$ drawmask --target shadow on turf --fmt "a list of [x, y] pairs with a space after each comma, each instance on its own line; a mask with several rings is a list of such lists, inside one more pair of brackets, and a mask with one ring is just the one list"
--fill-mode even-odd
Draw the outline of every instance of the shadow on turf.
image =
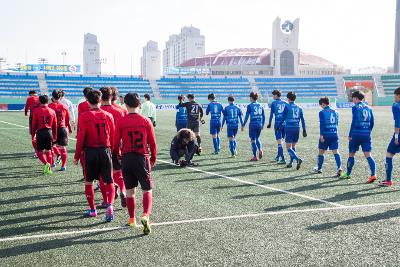
[[307, 228], [308, 230], [313, 231], [324, 231], [332, 229], [341, 226], [346, 226], [358, 224], [362, 224], [386, 220], [400, 216], [400, 209], [397, 209], [393, 210], [389, 210], [384, 212], [371, 215], [354, 218], [342, 221], [325, 223], [311, 226]]
[[17, 159], [26, 158], [33, 158], [31, 157], [35, 154], [32, 152], [28, 152], [30, 153], [16, 153], [4, 154], [0, 154], [0, 161], [3, 160]]
[[117, 244], [120, 242], [127, 240], [131, 240], [137, 238], [141, 238], [145, 236], [143, 234], [137, 235], [129, 235], [125, 237], [121, 238], [100, 238], [92, 240], [97, 236], [111, 232], [102, 232], [86, 234], [67, 238], [60, 238], [21, 245], [15, 246], [8, 248], [0, 249], [0, 258], [4, 258], [35, 253], [62, 248], [73, 246], [82, 245], [89, 245], [107, 243], [113, 243]]

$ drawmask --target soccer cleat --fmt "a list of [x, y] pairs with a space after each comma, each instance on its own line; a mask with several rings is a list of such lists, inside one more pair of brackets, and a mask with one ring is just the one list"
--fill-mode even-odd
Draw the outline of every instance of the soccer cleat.
[[285, 160], [281, 160], [276, 163], [279, 165], [285, 165], [286, 163], [286, 161]]
[[44, 167], [44, 173], [45, 175], [49, 175], [52, 174], [52, 169], [50, 164], [48, 162]]
[[288, 163], [286, 166], [286, 168], [292, 168], [293, 167], [292, 163]]
[[190, 161], [186, 163], [188, 164], [186, 166], [190, 167], [194, 167], [198, 166], [198, 164], [194, 162]]
[[367, 184], [371, 184], [372, 183], [376, 180], [377, 180], [377, 179], [376, 175], [371, 176], [367, 181]]
[[147, 215], [143, 215], [141, 218], [141, 222], [143, 226], [143, 232], [145, 235], [149, 235], [151, 232], [151, 228], [148, 216]]
[[202, 151], [202, 148], [199, 146], [196, 152], [196, 153], [199, 157]]
[[321, 174], [322, 172], [322, 170], [320, 169], [317, 168], [319, 167], [314, 167], [314, 169], [313, 169], [315, 173]]
[[121, 192], [120, 195], [121, 206], [124, 208], [126, 208], [127, 204], [126, 203], [126, 196], [125, 194]]
[[97, 212], [96, 210], [92, 210], [88, 209], [90, 210], [85, 211], [84, 216], [89, 217], [95, 217], [97, 216]]
[[258, 161], [257, 157], [254, 157], [249, 160], [251, 161]]
[[56, 165], [58, 165], [62, 164], [62, 161], [60, 156], [57, 156], [57, 158], [55, 162]]
[[54, 171], [56, 167], [56, 164], [52, 164], [51, 166], [51, 170]]
[[260, 150], [258, 155], [260, 160], [261, 159], [262, 159], [264, 152], [263, 154], [263, 150]]
[[340, 179], [350, 179], [351, 178], [350, 175], [347, 174], [347, 172], [343, 172], [340, 177]]
[[299, 170], [303, 161], [301, 161], [303, 160], [299, 158], [297, 161], [296, 170]]
[[[100, 184], [98, 181], [94, 189], [94, 191], [98, 191], [100, 188]], [[83, 180], [84, 180], [84, 179], [83, 178]]]
[[235, 148], [234, 153], [235, 158], [238, 154], [237, 150]]
[[217, 155], [219, 154], [218, 149], [217, 151], [213, 151], [215, 152], [212, 154]]
[[114, 218], [114, 212], [112, 204], [111, 206], [110, 204], [107, 208], [105, 218], [105, 222], [111, 222]]
[[128, 226], [130, 226], [130, 227], [135, 229], [137, 227], [136, 220], [135, 218], [129, 218], [128, 222]]
[[64, 166], [65, 167], [61, 167], [59, 171], [66, 171], [66, 167]]
[[390, 187], [394, 184], [393, 183], [392, 181], [382, 180], [384, 181], [380, 181], [378, 184], [379, 187]]
[[172, 163], [176, 166], [180, 166], [180, 162], [179, 161], [175, 161]]
[[341, 177], [341, 176], [343, 172], [342, 168], [341, 170], [340, 168], [337, 172], [337, 177]]
[[106, 209], [108, 206], [108, 204], [104, 202], [102, 202], [95, 207], [98, 209]]
[[274, 163], [278, 163], [279, 161], [279, 157], [276, 157], [270, 160], [272, 161], [269, 162]]

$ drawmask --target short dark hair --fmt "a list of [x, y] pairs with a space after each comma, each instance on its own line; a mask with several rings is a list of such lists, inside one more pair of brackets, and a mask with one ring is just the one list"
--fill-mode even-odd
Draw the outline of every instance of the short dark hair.
[[42, 104], [48, 104], [49, 100], [48, 96], [46, 95], [40, 95], [39, 98], [39, 102]]
[[59, 90], [53, 90], [52, 94], [52, 98], [55, 100], [59, 100], [61, 97], [61, 91]]
[[254, 92], [251, 92], [249, 96], [251, 98], [256, 101], [257, 99], [258, 101], [258, 96], [259, 98], [258, 93]]
[[208, 95], [208, 99], [211, 100], [215, 100], [216, 97], [214, 93], [212, 93]]
[[91, 87], [85, 87], [83, 90], [83, 94], [86, 98], [88, 94], [88, 93], [94, 89]]
[[185, 98], [185, 96], [183, 95], [179, 95], [178, 98], [178, 99], [181, 103]]
[[288, 97], [286, 98], [292, 101], [295, 101], [297, 97], [295, 92], [288, 92], [286, 97]]
[[395, 89], [394, 92], [395, 95], [400, 95], [400, 87], [399, 87]]
[[139, 107], [141, 103], [139, 95], [136, 93], [127, 93], [124, 98], [124, 102], [127, 106], [131, 108], [135, 108]]
[[101, 95], [102, 93], [101, 99], [104, 101], [109, 101], [112, 97], [112, 91], [110, 87], [101, 87], [100, 89]]
[[100, 102], [101, 97], [102, 95], [100, 91], [99, 90], [95, 90], [94, 89], [90, 90], [87, 94], [87, 99], [90, 104], [95, 105], [99, 104]]
[[34, 90], [30, 90], [28, 94], [31, 95], [37, 94], [36, 93], [36, 91]]
[[195, 98], [194, 94], [188, 94], [187, 97], [189, 99], [194, 99]]
[[232, 102], [236, 101], [235, 100], [234, 96], [229, 96], [228, 99], [228, 101]]
[[325, 96], [326, 97], [323, 97], [319, 99], [319, 105], [325, 104], [328, 105], [330, 104], [330, 102], [329, 98]]
[[65, 95], [65, 91], [62, 89], [60, 89], [61, 97], [64, 97]]
[[144, 98], [148, 100], [152, 99], [151, 98], [150, 95], [146, 93], [145, 95], [144, 93]]
[[275, 96], [281, 97], [281, 91], [279, 90], [273, 90], [272, 93], [272, 95], [277, 95]]
[[355, 98], [356, 98], [362, 101], [365, 97], [363, 93], [360, 91], [355, 91], [351, 94], [353, 95], [350, 97]]
[[115, 87], [110, 87], [110, 88], [112, 92], [112, 101], [116, 101], [118, 99], [118, 95], [119, 93], [117, 88]]

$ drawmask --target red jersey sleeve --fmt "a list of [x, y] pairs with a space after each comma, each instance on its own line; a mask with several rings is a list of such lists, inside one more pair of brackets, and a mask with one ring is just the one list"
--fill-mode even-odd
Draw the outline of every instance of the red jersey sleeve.
[[70, 123], [70, 114], [68, 108], [65, 108], [65, 122], [66, 126], [71, 134], [72, 130]]
[[77, 134], [76, 149], [74, 157], [75, 160], [79, 160], [80, 157], [83, 150], [85, 140], [86, 132], [86, 124], [84, 120], [84, 116], [81, 116], [81, 121], [78, 126]]
[[33, 137], [36, 133], [38, 126], [38, 117], [37, 112], [33, 112], [32, 127], [32, 135]]
[[147, 127], [147, 133], [148, 135], [147, 142], [150, 149], [151, 155], [151, 161], [154, 162], [156, 161], [157, 155], [157, 149], [155, 135], [154, 128], [151, 122], [149, 121], [148, 120]]
[[110, 148], [112, 148], [114, 137], [115, 129], [114, 120], [112, 116], [108, 116], [107, 124], [108, 123], [109, 125], [108, 126], [110, 130], [109, 136]]
[[26, 99], [25, 110], [24, 108], [25, 115], [27, 115], [29, 107], [30, 107], [31, 99], [31, 97], [29, 97]]
[[53, 141], [57, 140], [57, 119], [55, 111], [51, 110], [52, 111], [51, 113], [52, 127], [51, 127], [52, 129]]
[[113, 147], [113, 153], [115, 153], [119, 155], [120, 153], [121, 135], [121, 123], [122, 119], [121, 119], [116, 122], [116, 124], [114, 134], [113, 144], [112, 149]]

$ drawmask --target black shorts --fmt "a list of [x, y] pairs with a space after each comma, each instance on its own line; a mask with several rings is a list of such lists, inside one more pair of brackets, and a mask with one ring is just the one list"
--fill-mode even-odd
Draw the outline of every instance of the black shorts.
[[57, 133], [57, 139], [55, 143], [60, 146], [68, 146], [68, 135], [67, 128], [65, 127], [61, 128], [58, 128]]
[[110, 148], [86, 148], [85, 153], [85, 165], [86, 181], [91, 182], [94, 180], [99, 180], [101, 176], [107, 185], [113, 182], [112, 175], [112, 167], [111, 152]]
[[43, 129], [37, 130], [36, 134], [37, 146], [37, 150], [40, 151], [47, 150], [51, 150], [52, 148], [52, 131], [49, 129], [45, 128]]
[[187, 126], [187, 128], [191, 130], [196, 133], [200, 133], [200, 122], [198, 121], [188, 121]]
[[132, 189], [137, 187], [140, 182], [140, 184], [142, 189], [145, 191], [151, 190], [153, 187], [153, 183], [151, 173], [151, 169], [150, 162], [148, 157], [138, 153], [130, 152], [122, 156], [121, 166], [122, 164], [122, 171], [124, 179], [126, 189]]

